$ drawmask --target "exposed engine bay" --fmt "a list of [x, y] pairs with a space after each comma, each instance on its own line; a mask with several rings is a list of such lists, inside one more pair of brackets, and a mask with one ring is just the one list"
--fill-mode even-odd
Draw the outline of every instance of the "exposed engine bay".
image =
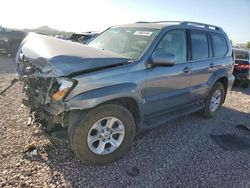
[[[31, 74], [27, 74], [21, 77], [23, 84], [23, 90], [26, 96], [23, 100], [23, 104], [29, 107], [30, 113], [34, 119], [32, 121], [36, 122], [40, 122], [43, 127], [47, 130], [53, 130], [57, 126], [66, 126], [64, 121], [66, 121], [64, 117], [66, 113], [63, 103], [58, 93], [60, 86], [59, 80], [54, 77], [37, 77]], [[53, 96], [56, 97], [57, 100], [53, 100]]]

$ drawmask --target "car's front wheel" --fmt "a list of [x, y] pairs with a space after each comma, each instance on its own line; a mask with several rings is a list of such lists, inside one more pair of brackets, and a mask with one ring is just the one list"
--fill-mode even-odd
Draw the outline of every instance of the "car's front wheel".
[[133, 118], [131, 114], [125, 107], [115, 104], [106, 104], [98, 107], [90, 111], [83, 117], [81, 121], [75, 121], [76, 123], [71, 126], [68, 133], [69, 135], [70, 141], [74, 151], [81, 161], [86, 164], [104, 164], [118, 160], [125, 155], [130, 148], [133, 142], [135, 134], [135, 123]]
[[206, 100], [205, 101], [205, 105], [204, 109], [201, 110], [200, 113], [203, 116], [209, 118], [209, 117], [213, 117], [221, 106], [224, 101], [226, 93], [225, 88], [221, 82], [217, 82], [213, 87], [210, 92]]

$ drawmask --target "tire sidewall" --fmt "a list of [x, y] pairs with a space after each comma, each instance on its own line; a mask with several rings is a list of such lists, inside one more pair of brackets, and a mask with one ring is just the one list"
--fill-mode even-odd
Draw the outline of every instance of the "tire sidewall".
[[[225, 99], [225, 92], [226, 92], [224, 87], [222, 83], [218, 82], [214, 85], [214, 86], [210, 92], [210, 93], [206, 101], [205, 111], [208, 115], [208, 116], [212, 117], [215, 116], [216, 113], [220, 108], [222, 104]], [[221, 93], [221, 100], [219, 106], [215, 111], [211, 111], [210, 109], [210, 105], [212, 97], [216, 90], [218, 90], [219, 89]]]
[[[87, 161], [88, 163], [103, 164], [115, 161], [119, 159], [129, 150], [134, 139], [135, 133], [135, 124], [134, 120], [132, 116], [127, 109], [121, 106], [111, 104], [113, 105], [105, 105], [91, 111], [83, 118], [73, 131], [74, 131], [72, 140], [75, 153], [80, 159], [84, 159], [83, 162]], [[100, 155], [96, 154], [89, 148], [87, 140], [88, 134], [94, 123], [103, 118], [108, 116], [112, 116], [118, 118], [123, 123], [125, 131], [125, 135], [123, 140], [120, 146], [116, 150], [109, 154], [105, 155]]]

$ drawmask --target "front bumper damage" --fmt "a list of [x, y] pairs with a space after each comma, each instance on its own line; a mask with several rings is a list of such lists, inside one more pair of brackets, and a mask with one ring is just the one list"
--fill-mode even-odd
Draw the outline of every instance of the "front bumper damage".
[[59, 126], [66, 127], [68, 123], [68, 109], [63, 101], [56, 101], [51, 98], [51, 94], [59, 87], [57, 81], [57, 77], [55, 74], [53, 78], [53, 73], [48, 74], [42, 73], [40, 67], [35, 66], [23, 57], [17, 61], [17, 71], [20, 78], [19, 80], [23, 82], [23, 92], [26, 94], [23, 100], [23, 104], [29, 108], [32, 120], [31, 122], [39, 122], [45, 130], [51, 131]]
[[32, 118], [36, 118], [33, 121], [41, 123], [44, 129], [51, 131], [52, 130], [57, 126], [61, 126], [66, 127], [67, 125], [67, 120], [68, 114], [67, 109], [63, 102], [57, 101], [53, 101], [49, 95], [54, 81], [54, 78], [30, 77], [25, 77], [22, 80], [24, 84], [23, 89], [24, 92], [26, 97], [23, 100], [23, 105], [28, 106], [30, 110], [30, 114], [32, 114]]

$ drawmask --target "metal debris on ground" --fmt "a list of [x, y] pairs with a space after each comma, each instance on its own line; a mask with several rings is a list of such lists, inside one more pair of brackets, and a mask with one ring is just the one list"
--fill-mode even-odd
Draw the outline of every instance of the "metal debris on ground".
[[31, 143], [26, 146], [25, 145], [24, 154], [26, 152], [30, 152], [36, 149], [37, 149], [36, 143], [34, 142]]
[[23, 154], [24, 152], [24, 157], [30, 157], [28, 158], [32, 157], [35, 157], [39, 155], [38, 151], [38, 147], [37, 147], [35, 142], [30, 143], [32, 144], [27, 145], [24, 149]]
[[0, 96], [1, 94], [3, 96], [5, 92], [15, 84], [18, 80], [17, 78], [14, 78], [9, 85], [10, 86], [8, 86], [0, 92]]
[[33, 112], [28, 118], [27, 125], [30, 126], [34, 124], [35, 120], [35, 115]]

